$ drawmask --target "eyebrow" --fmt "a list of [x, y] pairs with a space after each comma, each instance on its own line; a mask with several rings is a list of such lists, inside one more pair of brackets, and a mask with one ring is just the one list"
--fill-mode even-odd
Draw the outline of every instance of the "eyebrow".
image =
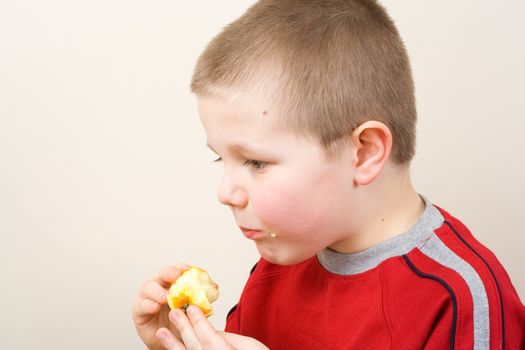
[[[242, 153], [243, 152], [247, 152], [247, 153], [251, 152], [255, 152], [257, 151], [256, 148], [251, 148], [250, 146], [241, 144], [233, 144], [228, 147], [231, 149]], [[207, 147], [217, 154], [219, 153], [208, 143], [207, 142]]]

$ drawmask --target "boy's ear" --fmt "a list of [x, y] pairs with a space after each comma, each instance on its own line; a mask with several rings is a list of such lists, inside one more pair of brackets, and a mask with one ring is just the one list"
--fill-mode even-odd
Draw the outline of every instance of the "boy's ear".
[[390, 156], [393, 141], [392, 134], [388, 127], [382, 122], [372, 120], [364, 122], [352, 132], [351, 138], [354, 149], [354, 167], [355, 171], [354, 178], [354, 183], [358, 185], [368, 185], [378, 177]]

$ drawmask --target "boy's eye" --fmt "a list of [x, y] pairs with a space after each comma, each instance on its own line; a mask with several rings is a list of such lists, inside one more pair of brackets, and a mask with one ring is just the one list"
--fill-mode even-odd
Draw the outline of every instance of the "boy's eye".
[[[247, 159], [244, 163], [245, 166], [252, 167], [256, 169], [262, 169], [267, 163], [262, 161]], [[214, 160], [212, 161], [214, 162], [220, 162], [222, 161], [222, 157], [220, 157]]]
[[262, 169], [266, 164], [266, 163], [262, 161], [252, 160], [245, 160], [247, 161], [243, 164], [250, 167], [253, 167], [257, 169]]

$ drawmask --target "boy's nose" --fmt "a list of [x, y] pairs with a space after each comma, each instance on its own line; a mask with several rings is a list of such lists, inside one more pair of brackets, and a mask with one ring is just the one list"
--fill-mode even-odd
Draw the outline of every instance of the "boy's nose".
[[234, 182], [232, 178], [225, 175], [223, 175], [218, 191], [218, 199], [222, 204], [227, 205], [233, 207], [245, 207], [248, 201], [248, 197], [246, 191], [240, 186]]

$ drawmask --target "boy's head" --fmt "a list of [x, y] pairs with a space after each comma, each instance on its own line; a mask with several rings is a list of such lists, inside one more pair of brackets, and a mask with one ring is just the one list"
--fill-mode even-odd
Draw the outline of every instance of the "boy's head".
[[[344, 252], [362, 249], [374, 240], [363, 238], [370, 229], [375, 215], [393, 215], [391, 210], [379, 207], [387, 190], [403, 184], [399, 181], [414, 152], [415, 111], [411, 76], [407, 56], [396, 30], [384, 11], [375, 1], [261, 0], [229, 26], [210, 43], [200, 58], [193, 77], [192, 90], [197, 94], [201, 119], [206, 130], [209, 145], [224, 161], [224, 170], [218, 194], [220, 201], [231, 208], [236, 221], [247, 237], [254, 240], [261, 255], [271, 262], [285, 265], [303, 261], [327, 247]], [[392, 197], [399, 201], [398, 191]]]
[[328, 156], [336, 155], [354, 129], [367, 120], [376, 120], [385, 124], [393, 135], [391, 160], [398, 165], [408, 164], [414, 154], [416, 113], [413, 82], [407, 54], [395, 26], [383, 8], [375, 0], [261, 0], [254, 5], [240, 18], [226, 27], [207, 47], [198, 61], [191, 84], [192, 91], [201, 96], [213, 96], [244, 107], [255, 116], [274, 116], [282, 128], [300, 135], [312, 137], [320, 143]]

